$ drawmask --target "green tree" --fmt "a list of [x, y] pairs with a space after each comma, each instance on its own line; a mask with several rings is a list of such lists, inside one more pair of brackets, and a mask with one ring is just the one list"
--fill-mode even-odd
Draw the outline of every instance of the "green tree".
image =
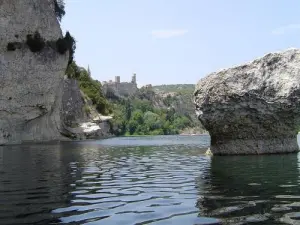
[[138, 125], [137, 121], [134, 120], [130, 120], [127, 125], [127, 131], [128, 131], [130, 135], [134, 134], [139, 124]]
[[153, 111], [154, 109], [150, 101], [149, 100], [145, 100], [135, 99], [133, 102], [133, 104], [134, 108], [139, 109], [144, 113], [148, 111]]
[[125, 102], [125, 118], [127, 121], [130, 120], [132, 111], [132, 107], [133, 108], [130, 101], [128, 100], [126, 101]]
[[143, 122], [143, 112], [139, 109], [135, 110], [132, 114], [132, 119], [138, 123], [139, 124], [143, 124], [144, 120]]
[[160, 119], [159, 115], [156, 114], [150, 111], [148, 111], [144, 114], [143, 121], [144, 119], [144, 123], [148, 128], [149, 126], [150, 130], [160, 129], [162, 127], [163, 123]]

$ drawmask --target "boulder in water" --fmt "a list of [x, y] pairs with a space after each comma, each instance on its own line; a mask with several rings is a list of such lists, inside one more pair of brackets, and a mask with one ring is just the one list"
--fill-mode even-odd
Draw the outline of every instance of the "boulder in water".
[[214, 155], [259, 154], [298, 152], [297, 136], [300, 124], [300, 49], [290, 49], [282, 52], [268, 54], [263, 57], [242, 65], [212, 73], [199, 81], [194, 92], [194, 98], [196, 109], [196, 113], [203, 126], [209, 131], [211, 138], [211, 150]]

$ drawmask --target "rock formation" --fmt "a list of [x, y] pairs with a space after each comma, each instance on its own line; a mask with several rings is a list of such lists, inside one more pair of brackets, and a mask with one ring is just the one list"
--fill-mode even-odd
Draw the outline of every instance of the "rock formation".
[[62, 133], [63, 135], [73, 139], [82, 139], [93, 138], [106, 137], [111, 136], [110, 131], [110, 126], [109, 121], [113, 118], [109, 116], [103, 116], [98, 113], [92, 104], [91, 100], [86, 96], [84, 94], [79, 88], [78, 82], [73, 79], [69, 79], [65, 78], [64, 83], [64, 88], [62, 100], [62, 112], [61, 116], [62, 120]]
[[[0, 144], [20, 143], [24, 141], [48, 141], [62, 138], [59, 132], [60, 124], [60, 114], [62, 91], [63, 77], [68, 61], [68, 53], [60, 54], [53, 47], [45, 46], [40, 52], [32, 52], [26, 44], [27, 35], [32, 35], [37, 31], [47, 41], [55, 41], [63, 36], [54, 11], [54, 4], [52, 0], [36, 0], [22, 1], [22, 3], [18, 0], [1, 0], [0, 3], [0, 107]], [[9, 49], [8, 45], [15, 42], [20, 46], [15, 49]]]
[[297, 134], [299, 130], [300, 120], [300, 50], [296, 49], [290, 49], [282, 52], [268, 54], [263, 57], [243, 65], [213, 73], [200, 80], [196, 86], [194, 94], [194, 98], [196, 109], [196, 113], [203, 126], [209, 131], [211, 138], [211, 150], [214, 155], [253, 154], [283, 153], [299, 151], [297, 140]]
[[[54, 0], [28, 0], [24, 1], [16, 0], [0, 0], [0, 145], [5, 144], [19, 144], [27, 141], [32, 142], [41, 142], [57, 140], [67, 140], [70, 138], [79, 138], [94, 137], [99, 134], [99, 130], [102, 128], [100, 135], [104, 135], [102, 131], [108, 132], [107, 123], [97, 123], [110, 118], [100, 118], [95, 122], [83, 113], [84, 109], [80, 91], [76, 82], [64, 80], [64, 76], [67, 66], [69, 58], [68, 50], [64, 53], [58, 51], [57, 40], [62, 37], [62, 32], [55, 13], [54, 4]], [[38, 50], [32, 48], [39, 48], [40, 43], [34, 42], [30, 45], [28, 41], [30, 37], [35, 37], [36, 34], [43, 39], [43, 47]], [[76, 128], [74, 124], [77, 124], [80, 128]]]

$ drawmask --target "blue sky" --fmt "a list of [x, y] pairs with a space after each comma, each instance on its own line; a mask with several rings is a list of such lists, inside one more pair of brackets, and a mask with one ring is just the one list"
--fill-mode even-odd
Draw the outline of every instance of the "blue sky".
[[300, 47], [300, 0], [294, 0], [118, 0], [66, 0], [66, 15], [63, 19], [62, 26], [64, 31], [69, 30], [77, 41], [77, 48], [75, 58], [78, 64], [85, 67], [89, 65], [94, 78], [102, 81], [112, 79], [117, 75], [121, 76], [121, 81], [130, 81], [132, 73], [136, 73], [139, 85], [156, 84], [197, 83], [200, 78], [211, 72], [246, 62], [270, 52], [283, 50], [292, 47]]

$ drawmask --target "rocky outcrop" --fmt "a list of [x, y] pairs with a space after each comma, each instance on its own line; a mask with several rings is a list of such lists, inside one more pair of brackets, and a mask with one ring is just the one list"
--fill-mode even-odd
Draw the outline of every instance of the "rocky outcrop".
[[299, 151], [296, 137], [299, 129], [300, 121], [300, 50], [296, 49], [291, 49], [281, 52], [268, 54], [263, 57], [243, 65], [213, 73], [200, 80], [196, 87], [194, 94], [197, 115], [200, 121], [209, 132], [211, 137], [211, 151], [216, 155], [247, 154], [257, 154], [280, 153], [295, 152]]
[[[60, 118], [61, 99], [63, 88], [63, 77], [68, 61], [68, 54], [59, 54], [56, 49], [47, 45], [40, 51], [36, 52], [32, 52], [26, 44], [27, 35], [37, 32], [47, 41], [53, 42], [62, 37], [62, 33], [54, 11], [54, 2], [51, 0], [29, 0], [20, 2], [20, 0], [1, 0], [0, 3], [0, 107], [0, 144], [9, 144], [20, 143], [26, 141], [46, 141], [62, 139], [59, 131], [61, 123]], [[18, 43], [17, 48], [9, 48], [8, 45], [13, 42]]]
[[[54, 0], [28, 0], [24, 1], [16, 0], [0, 0], [0, 145], [7, 144], [19, 144], [25, 142], [41, 142], [59, 140], [82, 139], [108, 136], [109, 128], [108, 120], [110, 119], [95, 113], [92, 118], [85, 111], [85, 102], [76, 81], [64, 79], [64, 75], [66, 70], [69, 58], [68, 50], [63, 53], [57, 47], [58, 40], [62, 37], [62, 32], [55, 13]], [[34, 38], [37, 33], [43, 40], [43, 48], [39, 47], [40, 43], [31, 40], [31, 45], [28, 41], [28, 35]]]
[[65, 78], [64, 83], [62, 102], [62, 110], [61, 114], [62, 122], [62, 134], [67, 137], [73, 139], [83, 139], [96, 138], [107, 137], [111, 136], [109, 120], [113, 118], [109, 116], [103, 116], [98, 113], [92, 104], [91, 100], [86, 96], [84, 94], [80, 89], [77, 81], [73, 79], [69, 79]]

